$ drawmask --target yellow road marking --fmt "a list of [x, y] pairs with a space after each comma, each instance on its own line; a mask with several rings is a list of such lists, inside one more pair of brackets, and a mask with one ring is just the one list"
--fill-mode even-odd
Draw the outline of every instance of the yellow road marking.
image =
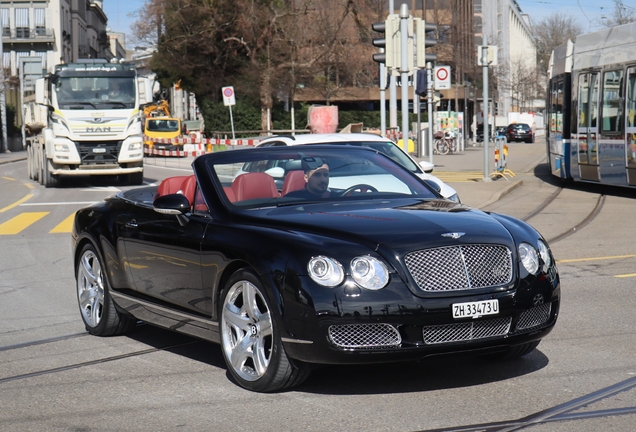
[[483, 172], [447, 172], [435, 171], [431, 174], [446, 182], [469, 182], [480, 181], [483, 177]]
[[72, 213], [72, 214], [59, 224], [50, 231], [48, 232], [51, 233], [69, 233], [73, 230], [72, 229], [75, 213]]
[[631, 258], [635, 258], [636, 254], [632, 254], [628, 255], [611, 256], [601, 257], [596, 257], [584, 258], [574, 259], [556, 260], [557, 264], [564, 263], [583, 262], [587, 261], [608, 260], [616, 259]]
[[0, 208], [0, 213], [6, 212], [7, 211], [18, 206], [19, 205], [28, 200], [34, 196], [33, 194], [29, 194], [27, 195], [21, 199], [10, 205], [1, 209]]
[[23, 185], [30, 189], [34, 189], [35, 187], [35, 186], [29, 183], [23, 183]]
[[15, 181], [15, 179], [10, 177], [2, 176], [2, 178], [10, 181]]
[[45, 216], [49, 214], [49, 212], [26, 212], [14, 217], [11, 219], [1, 224], [0, 225], [0, 235], [6, 235], [17, 234], [39, 220]]
[[620, 275], [616, 275], [613, 277], [620, 278], [625, 278], [632, 277], [636, 277], [636, 273], [632, 273], [634, 274], [626, 274]]

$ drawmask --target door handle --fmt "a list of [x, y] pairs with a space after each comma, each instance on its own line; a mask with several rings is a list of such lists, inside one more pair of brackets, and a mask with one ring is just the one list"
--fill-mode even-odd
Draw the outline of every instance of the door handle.
[[133, 220], [126, 222], [125, 226], [127, 227], [136, 228], [138, 227], [137, 221], [134, 218]]

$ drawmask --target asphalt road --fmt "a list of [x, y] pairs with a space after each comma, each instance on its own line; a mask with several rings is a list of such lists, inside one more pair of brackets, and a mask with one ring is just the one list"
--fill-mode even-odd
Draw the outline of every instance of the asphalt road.
[[[632, 233], [636, 202], [632, 193], [614, 189], [568, 188], [543, 213], [528, 220], [547, 237], [566, 230], [588, 215], [601, 192], [607, 196], [600, 214], [577, 232], [551, 245], [561, 273], [562, 305], [557, 327], [532, 354], [514, 362], [494, 363], [474, 359], [444, 358], [411, 363], [368, 366], [326, 367], [315, 371], [306, 383], [291, 391], [275, 394], [257, 394], [241, 389], [228, 378], [219, 346], [141, 324], [130, 336], [101, 338], [86, 335], [77, 307], [68, 220], [75, 210], [126, 187], [100, 179], [80, 179], [59, 189], [47, 189], [27, 179], [25, 161], [0, 165], [0, 403], [0, 429], [4, 431], [199, 431], [362, 430], [366, 431], [477, 430], [588, 431], [630, 431], [636, 423], [636, 345], [633, 338], [636, 325], [636, 250]], [[524, 217], [559, 186], [545, 179], [532, 178], [487, 209]], [[188, 170], [189, 160], [158, 160], [146, 163], [145, 182], [152, 183]]]

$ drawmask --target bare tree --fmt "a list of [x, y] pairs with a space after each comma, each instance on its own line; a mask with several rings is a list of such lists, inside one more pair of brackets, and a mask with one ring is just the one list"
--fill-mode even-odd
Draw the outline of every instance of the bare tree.
[[574, 39], [578, 35], [583, 33], [583, 29], [573, 16], [569, 16], [555, 12], [532, 27], [533, 35], [537, 44], [537, 56], [538, 64], [544, 72], [547, 70], [550, 57], [553, 49], [570, 39]]
[[636, 12], [633, 7], [629, 7], [625, 6], [622, 0], [613, 0], [615, 5], [614, 11], [612, 17], [607, 19], [603, 22], [605, 26], [609, 28], [629, 23], [636, 21]]

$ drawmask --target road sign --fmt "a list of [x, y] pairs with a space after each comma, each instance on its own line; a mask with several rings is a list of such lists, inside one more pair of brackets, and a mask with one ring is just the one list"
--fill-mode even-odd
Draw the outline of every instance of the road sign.
[[450, 66], [435, 66], [435, 70], [433, 71], [435, 78], [435, 90], [445, 90], [450, 88]]
[[222, 87], [222, 91], [224, 103], [225, 106], [231, 106], [236, 104], [234, 90], [232, 86]]
[[434, 86], [436, 90], [449, 89], [451, 88], [451, 70], [450, 66], [436, 66], [434, 69]]

